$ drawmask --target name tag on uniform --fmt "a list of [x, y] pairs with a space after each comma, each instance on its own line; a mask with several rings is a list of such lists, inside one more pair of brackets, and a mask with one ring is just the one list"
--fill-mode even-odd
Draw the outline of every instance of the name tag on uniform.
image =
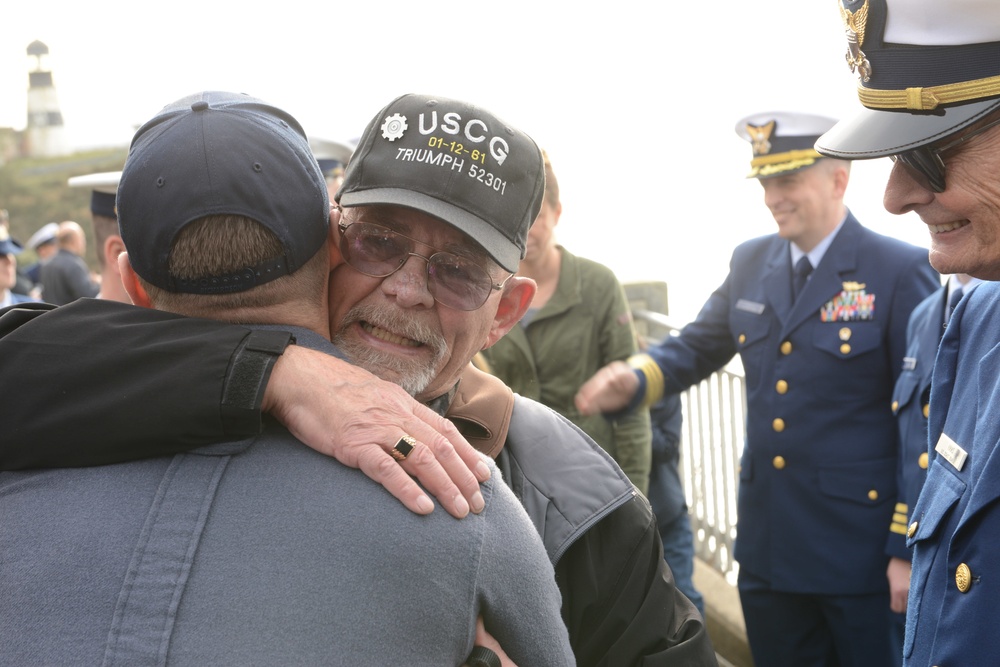
[[913, 357], [904, 357], [902, 364], [902, 371], [911, 371], [916, 369], [917, 362], [917, 358]]
[[963, 468], [968, 455], [966, 451], [950, 438], [946, 434], [942, 433], [935, 447], [936, 452], [955, 467], [959, 472]]
[[759, 315], [763, 313], [765, 308], [765, 305], [761, 303], [755, 302], [745, 299], [738, 299], [735, 305], [735, 309]]

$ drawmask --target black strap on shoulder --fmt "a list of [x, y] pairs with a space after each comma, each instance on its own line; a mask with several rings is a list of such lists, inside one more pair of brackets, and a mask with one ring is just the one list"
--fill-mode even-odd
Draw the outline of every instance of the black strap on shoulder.
[[254, 330], [244, 339], [231, 358], [224, 385], [221, 408], [221, 418], [226, 435], [252, 435], [261, 431], [261, 407], [264, 393], [272, 370], [277, 359], [294, 340], [291, 332], [270, 330]]

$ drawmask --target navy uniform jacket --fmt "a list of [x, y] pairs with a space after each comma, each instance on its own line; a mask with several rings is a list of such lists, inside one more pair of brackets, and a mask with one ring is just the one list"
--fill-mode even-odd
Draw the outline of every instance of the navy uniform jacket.
[[944, 332], [945, 310], [948, 298], [948, 290], [946, 285], [919, 303], [912, 313], [907, 330], [907, 349], [893, 395], [892, 408], [897, 417], [900, 441], [897, 473], [898, 495], [896, 506], [890, 526], [890, 535], [887, 550], [888, 555], [908, 560], [912, 557], [905, 538], [910, 514], [924, 483], [928, 466], [928, 444], [927, 425], [932, 371], [940, 339]]
[[745, 371], [748, 408], [746, 441], [741, 462], [738, 502], [738, 533], [734, 554], [743, 570], [776, 591], [822, 594], [860, 594], [887, 591], [885, 537], [896, 499], [897, 426], [889, 404], [904, 353], [906, 325], [912, 309], [941, 283], [927, 261], [927, 251], [866, 230], [850, 213], [796, 303], [792, 304], [789, 242], [773, 234], [741, 244], [733, 254], [728, 278], [681, 334], [648, 351], [664, 372], [666, 393], [677, 393], [713, 373], [739, 352]]
[[1000, 636], [997, 632], [996, 605], [1000, 595], [1000, 518], [1000, 418], [996, 409], [1000, 402], [1000, 284], [984, 282], [958, 304], [942, 339], [933, 373], [929, 421], [930, 463], [924, 488], [913, 511], [908, 542], [914, 550], [904, 650], [904, 665], [1000, 665]]

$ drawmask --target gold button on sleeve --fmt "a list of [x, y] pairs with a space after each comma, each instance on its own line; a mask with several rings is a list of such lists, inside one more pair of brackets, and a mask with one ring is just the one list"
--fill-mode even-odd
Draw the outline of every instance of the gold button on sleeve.
[[923, 407], [922, 411], [924, 418], [928, 418], [929, 416], [929, 404], [925, 404]]
[[868, 497], [871, 501], [875, 501], [878, 499], [879, 495], [877, 491], [878, 490], [872, 489], [867, 493]]
[[784, 469], [786, 465], [786, 461], [783, 457], [779, 455], [774, 457], [772, 463], [775, 469], [780, 470]]
[[964, 563], [960, 563], [956, 569], [955, 578], [957, 588], [962, 593], [966, 593], [970, 590], [972, 583], [972, 577], [970, 568]]
[[788, 390], [788, 383], [784, 380], [777, 381], [775, 389], [778, 394], [786, 394]]
[[909, 526], [907, 530], [907, 537], [912, 538], [917, 531], [918, 527], [918, 522], [914, 520]]
[[779, 418], [775, 418], [772, 423], [773, 431], [781, 433], [785, 428], [785, 423], [783, 419]]
[[741, 344], [745, 343], [746, 339], [746, 335], [741, 333], [738, 337], [738, 343]]
[[899, 406], [899, 402], [897, 401], [893, 401], [891, 405], [892, 412], [895, 413], [898, 411]]
[[792, 351], [792, 345], [790, 341], [784, 341], [780, 347], [780, 352], [784, 355], [789, 355]]
[[840, 346], [840, 352], [845, 355], [849, 354], [851, 351], [851, 346], [847, 343], [845, 343]]
[[918, 466], [922, 469], [926, 470], [928, 467], [929, 457], [927, 452], [922, 452], [918, 458]]

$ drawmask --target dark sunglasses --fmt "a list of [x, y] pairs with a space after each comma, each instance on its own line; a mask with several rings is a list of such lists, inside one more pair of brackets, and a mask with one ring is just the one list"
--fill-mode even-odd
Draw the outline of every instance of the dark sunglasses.
[[378, 278], [388, 277], [404, 266], [411, 255], [426, 260], [428, 290], [437, 302], [450, 308], [466, 311], [476, 310], [485, 304], [493, 290], [501, 290], [513, 274], [499, 283], [495, 283], [486, 269], [471, 259], [445, 251], [436, 251], [429, 257], [414, 252], [416, 241], [402, 234], [377, 224], [361, 221], [350, 223], [340, 221], [339, 228], [341, 233], [340, 250], [346, 262], [353, 268], [366, 275]]
[[956, 139], [936, 147], [932, 144], [891, 156], [892, 161], [903, 165], [909, 176], [922, 187], [933, 192], [940, 193], [944, 191], [946, 186], [945, 178], [946, 170], [945, 163], [940, 154], [954, 148], [1000, 123], [999, 118], [961, 136]]

